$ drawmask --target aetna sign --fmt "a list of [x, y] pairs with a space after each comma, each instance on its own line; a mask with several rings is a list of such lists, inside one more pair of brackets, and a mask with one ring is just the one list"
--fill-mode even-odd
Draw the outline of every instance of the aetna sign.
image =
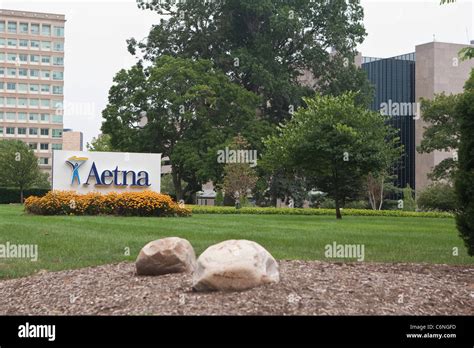
[[126, 153], [106, 152], [86, 152], [64, 151], [53, 151], [53, 189], [58, 190], [75, 190], [81, 193], [93, 191], [122, 191], [127, 190], [134, 191], [147, 189], [159, 192], [160, 188], [161, 166], [161, 154]]

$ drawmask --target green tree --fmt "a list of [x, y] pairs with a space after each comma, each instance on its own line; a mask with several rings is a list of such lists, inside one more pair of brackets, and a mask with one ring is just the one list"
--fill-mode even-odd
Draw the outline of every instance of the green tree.
[[[420, 153], [430, 153], [434, 151], [449, 151], [458, 148], [459, 144], [460, 128], [458, 119], [456, 116], [456, 106], [459, 100], [459, 95], [446, 95], [443, 93], [435, 96], [433, 100], [425, 99], [421, 98], [421, 104], [422, 118], [427, 124], [424, 131], [422, 140], [416, 151]], [[429, 175], [430, 179], [437, 181], [442, 179], [451, 181], [455, 172], [457, 165], [456, 158], [451, 157], [443, 160], [433, 168], [433, 170]]]
[[40, 171], [37, 158], [27, 144], [18, 140], [0, 140], [0, 181], [1, 186], [18, 188], [20, 191], [20, 199], [22, 203], [24, 200], [24, 190], [32, 187], [45, 188], [49, 188], [50, 185], [47, 179], [47, 174]]
[[265, 164], [279, 168], [286, 167], [299, 172], [301, 177], [305, 177], [310, 186], [327, 193], [329, 197], [335, 199], [337, 219], [342, 218], [340, 211], [346, 200], [358, 196], [364, 186], [364, 180], [369, 172], [381, 170], [401, 156], [401, 149], [397, 144], [399, 140], [395, 134], [395, 130], [385, 123], [386, 119], [379, 113], [370, 111], [364, 107], [357, 105], [354, 100], [356, 96], [352, 93], [346, 93], [341, 96], [317, 96], [312, 99], [306, 98], [305, 101], [308, 106], [297, 111], [292, 119], [281, 127], [279, 135], [268, 138], [266, 144], [268, 151], [265, 158]]
[[[248, 193], [254, 189], [258, 178], [254, 169], [251, 168], [250, 164], [237, 161], [237, 163], [226, 163], [224, 167], [224, 177], [222, 187], [226, 194], [236, 200], [238, 199], [242, 205], [246, 202]], [[250, 150], [250, 145], [240, 134], [234, 137], [229, 147], [230, 150], [241, 151]]]
[[407, 211], [415, 211], [416, 209], [416, 202], [414, 196], [414, 192], [410, 185], [407, 185], [403, 190], [403, 206], [402, 210]]
[[[168, 56], [161, 56], [152, 66], [144, 68], [140, 63], [128, 70], [121, 70], [116, 76], [109, 93], [109, 102], [102, 114], [104, 119], [102, 130], [104, 134], [109, 134], [112, 147], [117, 150], [143, 152], [157, 152], [169, 157], [172, 168], [172, 177], [177, 199], [181, 199], [189, 192], [199, 190], [202, 183], [212, 179], [216, 183], [222, 176], [222, 166], [217, 165], [216, 154], [233, 137], [240, 133], [256, 148], [261, 147], [261, 139], [264, 134], [268, 134], [268, 125], [255, 115], [259, 100], [258, 96], [231, 82], [225, 74], [216, 69], [210, 61], [175, 58]], [[145, 125], [141, 124], [141, 119], [146, 116], [147, 121]], [[182, 186], [183, 181], [187, 183], [186, 187]]]
[[98, 136], [93, 138], [91, 142], [86, 144], [86, 147], [88, 151], [93, 151], [110, 152], [114, 151], [111, 145], [111, 140], [110, 135], [106, 134], [99, 134]]
[[461, 237], [463, 239], [468, 250], [469, 255], [474, 256], [474, 69], [472, 69], [470, 78], [466, 83], [464, 92], [460, 97], [456, 110], [459, 121], [460, 132], [459, 151], [458, 169], [455, 178], [455, 187], [458, 200], [459, 209], [456, 217], [457, 227]]
[[417, 200], [417, 204], [419, 208], [425, 211], [429, 211], [433, 210], [438, 211], [448, 211], [452, 212], [456, 211], [457, 207], [457, 199], [455, 191], [451, 184], [445, 183], [435, 183], [423, 189], [418, 195]]
[[310, 71], [319, 84], [322, 93], [351, 90], [366, 93], [367, 76], [358, 69], [342, 69], [347, 63], [352, 62], [356, 53], [356, 46], [362, 42], [366, 34], [363, 24], [363, 10], [359, 0], [294, 0], [290, 1], [272, 0], [181, 1], [137, 0], [139, 8], [155, 11], [162, 16], [160, 23], [152, 28], [146, 40], [129, 39], [129, 51], [133, 54], [142, 53], [145, 60], [153, 61], [158, 57], [169, 55], [197, 59], [210, 59], [235, 82], [252, 92], [261, 96], [260, 111], [267, 120], [277, 123], [289, 118], [293, 110], [302, 105], [302, 97], [313, 94], [312, 88], [301, 83], [299, 79], [305, 71]]

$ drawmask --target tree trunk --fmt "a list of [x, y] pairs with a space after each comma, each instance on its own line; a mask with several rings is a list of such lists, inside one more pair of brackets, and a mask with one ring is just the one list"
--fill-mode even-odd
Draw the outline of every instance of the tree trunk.
[[176, 196], [176, 200], [178, 201], [182, 199], [183, 199], [183, 193], [181, 185], [181, 181], [178, 174], [173, 169], [172, 173], [173, 185], [175, 190]]
[[336, 210], [336, 218], [338, 219], [342, 219], [342, 216], [340, 211], [340, 207], [339, 200], [337, 199], [335, 200]]

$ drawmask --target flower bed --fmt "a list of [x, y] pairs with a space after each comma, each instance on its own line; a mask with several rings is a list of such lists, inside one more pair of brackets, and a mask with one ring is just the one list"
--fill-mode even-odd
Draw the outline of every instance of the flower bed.
[[79, 194], [73, 191], [51, 191], [42, 197], [31, 196], [25, 200], [25, 209], [28, 213], [42, 215], [99, 215], [144, 216], [187, 216], [191, 215], [191, 211], [187, 208], [181, 207], [167, 195], [149, 191], [100, 194], [95, 192], [86, 194]]

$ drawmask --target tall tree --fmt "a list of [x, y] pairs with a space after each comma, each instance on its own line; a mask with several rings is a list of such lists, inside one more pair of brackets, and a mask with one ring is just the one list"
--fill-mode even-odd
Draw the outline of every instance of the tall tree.
[[114, 151], [112, 147], [110, 141], [111, 143], [110, 135], [106, 134], [99, 134], [98, 136], [93, 138], [91, 142], [86, 144], [86, 147], [88, 151], [96, 151], [109, 152]]
[[459, 121], [460, 131], [458, 170], [455, 177], [455, 187], [458, 200], [458, 212], [456, 216], [457, 228], [462, 239], [463, 239], [468, 250], [469, 255], [474, 256], [474, 69], [472, 69], [470, 78], [465, 85], [465, 90], [460, 99], [456, 109]]
[[20, 201], [23, 202], [24, 198], [24, 190], [32, 187], [47, 188], [51, 187], [47, 179], [47, 174], [40, 171], [37, 158], [27, 144], [18, 140], [0, 140], [0, 183], [2, 186], [19, 188], [20, 194]]
[[[268, 132], [266, 123], [259, 119], [255, 113], [259, 100], [256, 95], [231, 82], [227, 76], [214, 67], [211, 61], [176, 58], [162, 55], [152, 66], [145, 68], [139, 63], [129, 70], [119, 71], [109, 92], [109, 102], [103, 114], [102, 132], [111, 136], [111, 145], [116, 150], [158, 152], [169, 158], [172, 166], [172, 176], [177, 199], [182, 199], [187, 192], [200, 190], [200, 184], [210, 179], [216, 180], [222, 176], [222, 167], [216, 164], [216, 149], [220, 148], [236, 134], [241, 133], [255, 147], [261, 147], [261, 137]], [[140, 125], [142, 117], [147, 117], [147, 125]], [[187, 186], [183, 187], [181, 182], [186, 182]]]
[[349, 92], [338, 97], [326, 96], [317, 96], [312, 99], [306, 98], [305, 101], [308, 106], [297, 111], [292, 119], [283, 126], [279, 135], [270, 137], [266, 142], [268, 152], [264, 161], [277, 168], [287, 168], [300, 172], [300, 176], [305, 177], [310, 186], [327, 193], [329, 197], [334, 199], [336, 204], [336, 215], [338, 219], [342, 218], [340, 208], [348, 198], [352, 198], [358, 195], [364, 186], [364, 178], [372, 171], [382, 170], [392, 163], [401, 155], [400, 148], [396, 145], [399, 139], [396, 137], [395, 130], [385, 123], [386, 119], [378, 113], [357, 105], [354, 100], [356, 96]]
[[[344, 62], [353, 62], [356, 46], [362, 42], [366, 34], [363, 24], [363, 10], [359, 0], [258, 0], [233, 0], [213, 1], [191, 0], [186, 1], [136, 0], [140, 8], [155, 11], [163, 16], [159, 24], [153, 27], [146, 40], [129, 39], [129, 50], [133, 55], [142, 52], [145, 60], [153, 61], [163, 55], [169, 55], [195, 59], [199, 58], [210, 59], [235, 82], [261, 96], [260, 110], [263, 116], [275, 123], [288, 119], [293, 111], [304, 103], [301, 97], [312, 95], [311, 88], [300, 83], [299, 78], [308, 70], [323, 89], [330, 81], [333, 85], [327, 89], [346, 91], [350, 90], [367, 92], [366, 87], [361, 88], [360, 79], [365, 79], [361, 86], [367, 86], [367, 77], [356, 69], [346, 69], [343, 77], [341, 72]], [[337, 77], [342, 83], [332, 83]]]

